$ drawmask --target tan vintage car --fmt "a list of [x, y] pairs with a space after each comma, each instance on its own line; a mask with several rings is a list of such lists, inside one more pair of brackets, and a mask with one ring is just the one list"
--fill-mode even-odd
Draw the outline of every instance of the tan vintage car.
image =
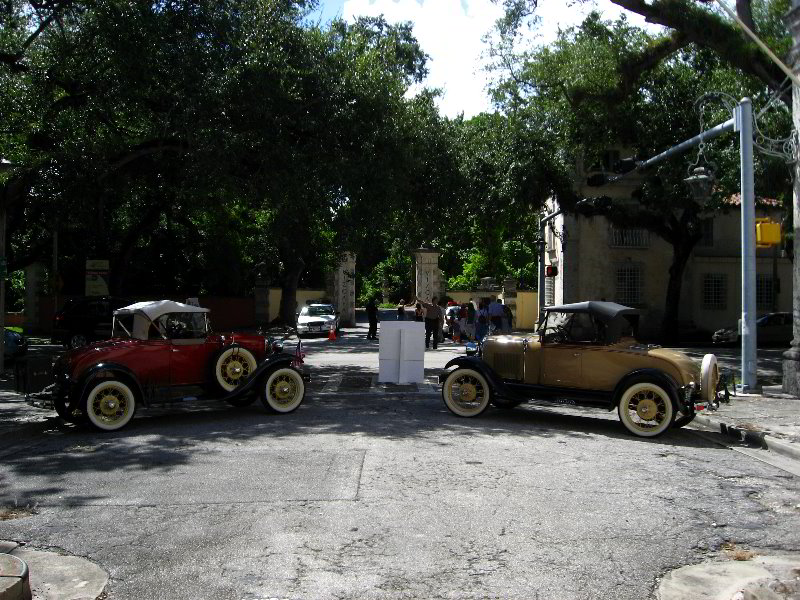
[[542, 325], [536, 333], [488, 336], [481, 344], [481, 356], [464, 356], [449, 361], [445, 368], [450, 370], [441, 375], [443, 400], [448, 409], [459, 417], [479, 416], [491, 404], [501, 408], [510, 408], [530, 399], [549, 400], [562, 404], [590, 406], [617, 410], [622, 424], [633, 434], [644, 437], [656, 437], [671, 427], [680, 427], [690, 422], [699, 410], [718, 407], [720, 380], [716, 357], [707, 353], [700, 366], [683, 353], [637, 342], [634, 337], [639, 311], [611, 302], [589, 301], [547, 308]]

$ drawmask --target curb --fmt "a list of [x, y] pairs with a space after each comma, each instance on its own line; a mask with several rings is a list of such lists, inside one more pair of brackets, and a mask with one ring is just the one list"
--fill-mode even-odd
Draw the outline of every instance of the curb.
[[796, 460], [800, 460], [800, 447], [796, 444], [784, 441], [759, 431], [745, 430], [732, 425], [727, 424], [721, 420], [710, 418], [704, 415], [697, 415], [693, 421], [719, 430], [722, 434], [732, 438], [737, 441], [760, 447], [761, 449], [769, 450]]
[[9, 554], [17, 545], [12, 543], [8, 544], [4, 543], [0, 548], [0, 600], [31, 600], [32, 596], [29, 578], [29, 571], [27, 563], [23, 560], [15, 556]]

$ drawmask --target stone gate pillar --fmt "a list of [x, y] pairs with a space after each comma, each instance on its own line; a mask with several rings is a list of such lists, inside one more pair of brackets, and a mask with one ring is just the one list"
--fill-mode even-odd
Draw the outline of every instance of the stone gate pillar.
[[434, 296], [440, 297], [442, 293], [442, 281], [441, 272], [438, 265], [438, 258], [441, 254], [437, 250], [431, 249], [419, 249], [412, 252], [415, 263], [415, 294], [419, 298], [429, 303]]
[[355, 271], [356, 255], [350, 252], [345, 252], [342, 256], [333, 276], [333, 301], [340, 314], [340, 325], [348, 327], [354, 327], [356, 323], [355, 316]]
[[[25, 269], [25, 288], [24, 311], [24, 320], [26, 329], [31, 330], [38, 331], [42, 322], [41, 306], [39, 300], [45, 294], [45, 290], [47, 279], [46, 267], [40, 263], [34, 263], [29, 265]], [[51, 321], [44, 321], [48, 326]], [[53, 307], [54, 314], [57, 307]]]

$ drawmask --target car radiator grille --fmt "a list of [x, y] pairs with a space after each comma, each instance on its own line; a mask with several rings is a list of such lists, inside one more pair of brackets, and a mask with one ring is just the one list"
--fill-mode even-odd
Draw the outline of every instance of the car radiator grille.
[[498, 353], [493, 355], [492, 368], [501, 376], [505, 378], [520, 380], [523, 378], [523, 355], [519, 352], [514, 352], [510, 353]]

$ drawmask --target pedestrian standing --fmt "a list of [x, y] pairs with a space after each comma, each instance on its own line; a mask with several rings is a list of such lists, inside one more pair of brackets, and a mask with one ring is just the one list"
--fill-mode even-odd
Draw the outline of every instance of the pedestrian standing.
[[438, 326], [438, 342], [443, 344], [444, 340], [444, 331], [445, 319], [447, 304], [446, 299], [442, 298], [439, 303], [440, 316]]
[[429, 303], [417, 298], [417, 300], [425, 310], [425, 344], [426, 348], [430, 348], [431, 338], [433, 338], [433, 349], [438, 349], [438, 333], [439, 323], [441, 319], [441, 310], [437, 303], [437, 297], [433, 297], [431, 302]]
[[482, 302], [479, 309], [477, 312], [477, 320], [475, 330], [476, 340], [481, 341], [488, 334], [488, 321], [489, 323], [488, 311]]
[[467, 305], [466, 310], [467, 312], [466, 317], [465, 332], [468, 339], [473, 340], [475, 339], [476, 309], [471, 298], [470, 301]]
[[373, 340], [377, 339], [378, 308], [374, 297], [372, 297], [367, 304], [366, 309], [369, 324], [369, 328], [367, 338]]
[[405, 320], [405, 304], [404, 300], [401, 299], [397, 308], [397, 321], [401, 321]]
[[423, 322], [424, 320], [424, 311], [420, 303], [418, 301], [415, 306], [414, 321], [419, 322]]
[[497, 298], [495, 302], [491, 303], [488, 308], [488, 312], [492, 325], [494, 326], [496, 331], [502, 330], [502, 322], [504, 315], [504, 311], [502, 302], [500, 298]]

